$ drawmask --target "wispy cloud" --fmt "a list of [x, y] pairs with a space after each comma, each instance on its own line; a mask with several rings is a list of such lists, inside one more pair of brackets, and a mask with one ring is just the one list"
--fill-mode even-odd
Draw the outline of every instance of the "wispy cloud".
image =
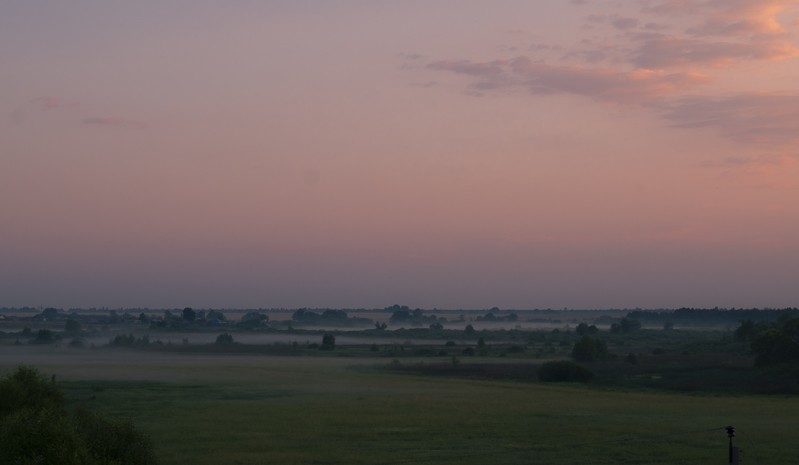
[[[148, 126], [143, 122], [138, 120], [116, 116], [87, 116], [88, 110], [92, 105], [82, 105], [75, 101], [68, 100], [64, 98], [56, 96], [43, 96], [30, 99], [27, 103], [42, 112], [47, 112], [52, 110], [71, 109], [75, 109], [75, 112], [69, 112], [70, 118], [75, 118], [84, 126], [113, 128], [126, 129], [144, 129]], [[14, 111], [10, 116], [11, 122], [18, 125], [23, 123], [26, 113], [24, 109], [20, 108]]]
[[761, 163], [760, 161], [752, 157], [725, 157], [719, 160], [707, 160], [701, 164], [702, 166], [712, 168], [744, 167]]
[[79, 106], [78, 102], [67, 101], [60, 97], [54, 96], [45, 96], [39, 97], [30, 100], [31, 103], [39, 107], [40, 110], [45, 111], [56, 109], [75, 108]]
[[428, 68], [448, 71], [473, 77], [477, 79], [471, 86], [473, 92], [480, 92], [493, 89], [517, 87], [524, 88], [535, 94], [567, 93], [586, 96], [596, 100], [628, 104], [645, 103], [664, 97], [680, 93], [709, 81], [709, 77], [695, 73], [680, 72], [670, 73], [663, 71], [643, 69], [625, 71], [609, 68], [598, 68], [578, 66], [555, 66], [540, 62], [536, 62], [527, 57], [519, 57], [512, 59], [487, 62], [451, 61], [442, 61], [431, 63]]
[[799, 142], [799, 95], [751, 93], [721, 97], [687, 97], [677, 101], [665, 108], [664, 116], [674, 128], [713, 128], [726, 138], [742, 143], [761, 145], [771, 147], [795, 147]]
[[628, 30], [637, 27], [640, 23], [639, 19], [628, 17], [620, 17], [616, 16], [611, 20], [611, 24], [616, 28], [622, 30]]
[[116, 117], [90, 117], [82, 119], [82, 123], [86, 125], [101, 127], [107, 127], [127, 129], [143, 129], [147, 126], [145, 123], [124, 118]]
[[638, 18], [615, 15], [599, 14], [591, 14], [585, 19], [589, 23], [610, 24], [615, 28], [621, 30], [628, 30], [639, 26], [640, 22]]

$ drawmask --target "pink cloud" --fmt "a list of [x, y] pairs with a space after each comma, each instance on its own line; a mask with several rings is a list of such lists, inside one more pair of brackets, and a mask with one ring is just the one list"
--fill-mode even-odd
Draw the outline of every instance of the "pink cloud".
[[799, 56], [799, 48], [795, 43], [795, 37], [780, 24], [778, 17], [790, 7], [798, 5], [796, 0], [664, 0], [648, 6], [645, 10], [668, 16], [678, 15], [696, 17], [696, 24], [675, 35], [641, 35], [636, 39], [643, 43], [633, 55], [633, 61], [637, 63], [646, 62], [655, 63], [665, 66], [674, 66], [686, 63], [716, 66], [720, 64], [731, 64], [743, 60], [763, 60], [776, 61]]
[[608, 23], [618, 30], [628, 30], [636, 27], [640, 24], [640, 20], [638, 18], [628, 17], [624, 17], [616, 15], [598, 14], [591, 14], [585, 19], [589, 23]]
[[[799, 56], [796, 37], [792, 30], [788, 30], [779, 22], [792, 6], [799, 6], [797, 0], [639, 0], [643, 7], [640, 17], [632, 17], [603, 14], [591, 14], [586, 19], [586, 24], [606, 24], [623, 33], [620, 37], [609, 30], [603, 46], [589, 50], [572, 50], [565, 56], [569, 58], [580, 57], [587, 61], [604, 54], [608, 59], [648, 68], [693, 68], [731, 66], [744, 61], [780, 61]], [[647, 22], [649, 15], [656, 16], [658, 23]], [[638, 32], [642, 23], [646, 32]]]
[[707, 19], [701, 27], [692, 31], [697, 34], [710, 34], [730, 36], [746, 36], [754, 34], [781, 34], [786, 32], [776, 17], [790, 6], [796, 5], [796, 0], [720, 0], [702, 2], [702, 6], [707, 12]]
[[88, 125], [102, 127], [108, 127], [128, 129], [143, 129], [147, 126], [141, 122], [118, 117], [89, 117], [82, 120], [83, 124]]
[[702, 18], [709, 24], [748, 25], [748, 28], [732, 28], [735, 29], [762, 32], [773, 32], [782, 30], [775, 18], [788, 8], [797, 4], [796, 0], [640, 0], [644, 12], [660, 15], [679, 16], [693, 16]]
[[630, 54], [630, 61], [639, 67], [656, 68], [664, 68], [690, 66], [694, 67], [731, 65], [738, 61], [749, 60], [783, 60], [797, 55], [799, 51], [792, 43], [781, 39], [756, 39], [743, 42], [715, 41], [705, 40], [682, 36], [647, 33], [636, 35], [640, 46]]

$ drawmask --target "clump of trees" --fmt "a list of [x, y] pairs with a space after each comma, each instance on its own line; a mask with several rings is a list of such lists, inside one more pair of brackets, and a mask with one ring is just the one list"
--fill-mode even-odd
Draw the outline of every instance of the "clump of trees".
[[37, 331], [35, 338], [30, 341], [30, 343], [35, 344], [50, 344], [56, 342], [59, 338], [57, 334], [52, 331], [48, 329], [41, 329]]
[[[784, 363], [795, 363], [799, 362], [799, 318], [795, 318], [786, 321], [783, 323], [761, 331], [751, 338], [751, 348], [756, 357], [756, 364], [763, 366]], [[748, 325], [744, 322], [743, 326]], [[738, 330], [735, 335], [738, 336]]]
[[392, 313], [389, 321], [395, 325], [403, 325], [407, 324], [415, 327], [419, 327], [432, 324], [445, 319], [440, 319], [434, 315], [425, 315], [423, 309], [417, 308], [412, 310], [407, 306], [394, 305], [383, 310], [387, 311], [391, 311]]
[[232, 335], [228, 333], [222, 333], [217, 336], [217, 337], [215, 341], [216, 344], [221, 345], [230, 345], [234, 343], [234, 339]]
[[150, 328], [156, 328], [179, 329], [197, 326], [219, 326], [227, 323], [225, 315], [222, 311], [212, 310], [195, 310], [190, 307], [184, 307], [180, 313], [176, 314], [169, 310], [165, 310], [162, 318], [153, 317], [142, 313], [137, 317], [132, 318], [142, 323], [149, 322]]
[[630, 333], [639, 330], [642, 326], [641, 321], [633, 318], [625, 317], [617, 323], [613, 323], [610, 328], [610, 333]]
[[765, 322], [756, 322], [752, 320], [744, 320], [737, 329], [733, 333], [736, 340], [744, 342], [751, 342], [757, 338], [762, 333], [773, 327], [773, 325]]
[[577, 334], [582, 336], [587, 335], [592, 335], [598, 333], [599, 329], [594, 325], [589, 325], [585, 323], [580, 323], [575, 330]]
[[600, 339], [591, 337], [586, 335], [582, 337], [579, 341], [574, 344], [572, 351], [572, 356], [575, 361], [582, 362], [604, 361], [608, 359], [609, 355], [606, 343]]
[[238, 324], [238, 326], [252, 329], [257, 328], [264, 327], [268, 325], [269, 319], [268, 315], [258, 312], [249, 312], [242, 316]]
[[512, 312], [505, 315], [498, 315], [499, 309], [495, 307], [490, 309], [486, 315], [482, 316], [477, 316], [474, 321], [481, 322], [514, 322], [518, 321], [518, 315]]
[[53, 381], [47, 379], [31, 367], [19, 367], [15, 372], [0, 380], [0, 463], [9, 464], [103, 465], [110, 464], [141, 465], [152, 465], [157, 463], [152, 445], [147, 436], [137, 430], [130, 421], [107, 419], [82, 409], [72, 413], [66, 410], [63, 394]]
[[119, 334], [109, 341], [109, 345], [113, 347], [145, 347], [150, 344], [150, 340], [148, 335], [143, 335], [137, 338], [132, 334]]

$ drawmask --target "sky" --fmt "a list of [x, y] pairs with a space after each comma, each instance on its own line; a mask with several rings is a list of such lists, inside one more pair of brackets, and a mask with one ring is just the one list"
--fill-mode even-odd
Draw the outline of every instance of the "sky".
[[0, 306], [203, 308], [380, 308], [395, 304], [444, 309], [784, 307], [799, 303], [799, 0], [304, 0], [72, 0], [0, 0]]

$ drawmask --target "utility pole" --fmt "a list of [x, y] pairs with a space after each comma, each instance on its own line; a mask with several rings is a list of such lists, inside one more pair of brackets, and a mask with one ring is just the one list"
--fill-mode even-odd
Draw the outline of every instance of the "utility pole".
[[729, 465], [739, 465], [739, 449], [733, 446], [733, 442], [732, 439], [735, 435], [735, 427], [730, 425], [725, 427], [729, 440], [728, 455], [729, 459], [728, 461]]

